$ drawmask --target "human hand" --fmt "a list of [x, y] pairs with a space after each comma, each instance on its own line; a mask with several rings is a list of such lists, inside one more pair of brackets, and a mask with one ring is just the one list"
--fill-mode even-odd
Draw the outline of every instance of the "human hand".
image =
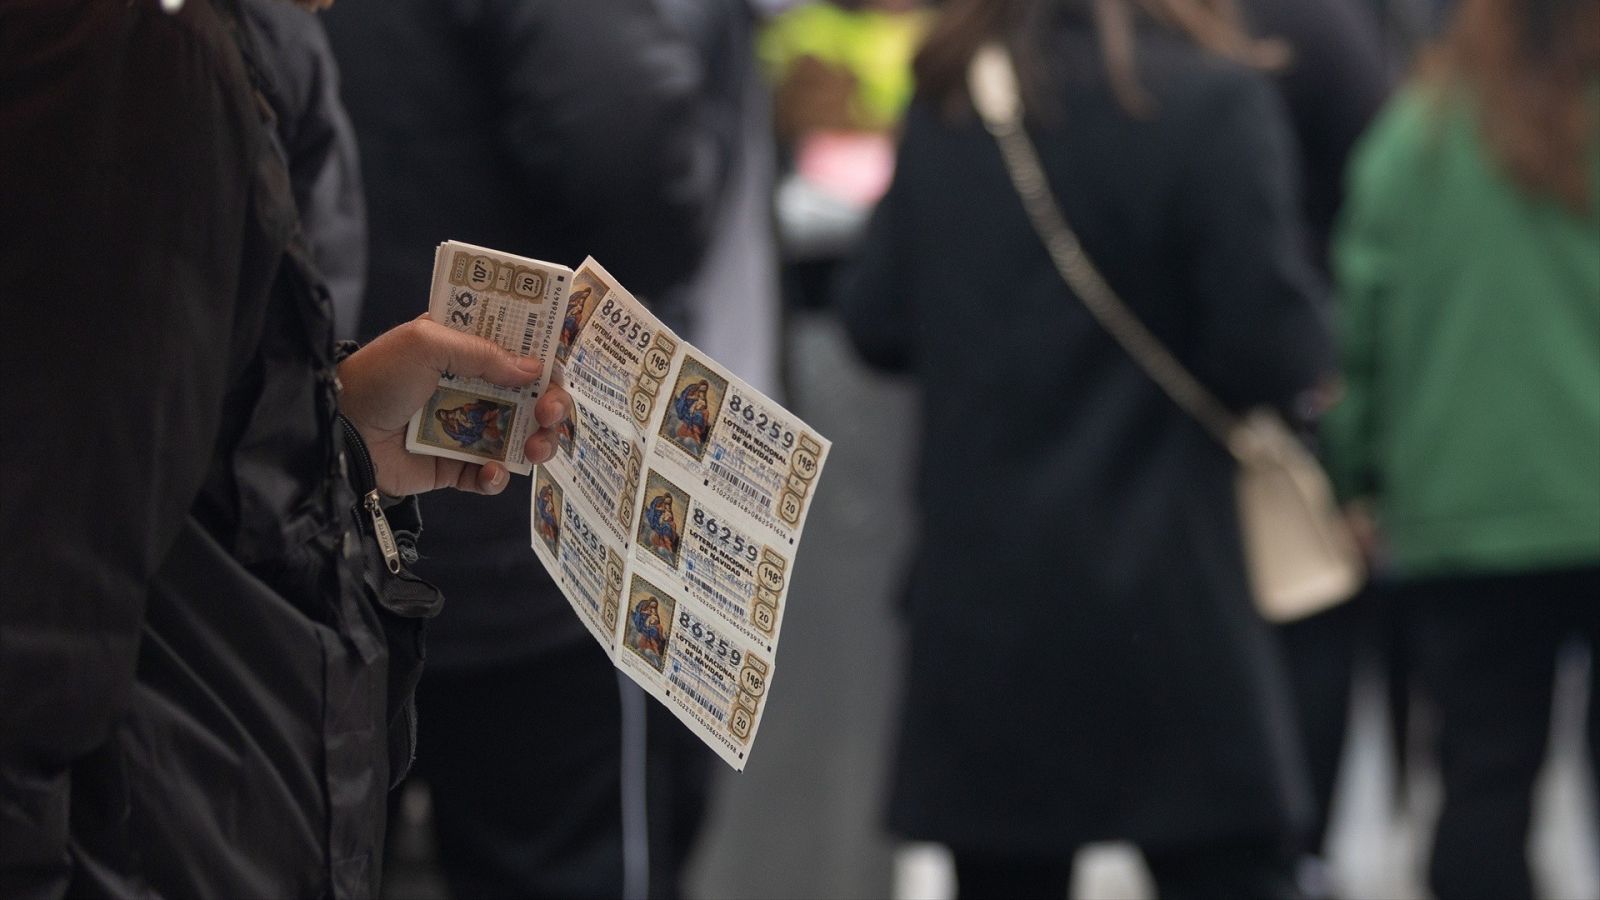
[[[497, 494], [509, 483], [509, 472], [499, 462], [477, 464], [410, 453], [405, 449], [405, 435], [411, 416], [431, 398], [441, 374], [447, 371], [463, 377], [480, 377], [504, 387], [522, 387], [537, 380], [541, 371], [537, 361], [511, 354], [489, 341], [449, 329], [424, 315], [385, 333], [341, 362], [338, 371], [341, 383], [340, 410], [360, 432], [375, 467], [379, 491], [395, 497], [446, 487], [484, 494]], [[552, 457], [556, 444], [553, 426], [573, 413], [573, 400], [564, 387], [553, 381], [533, 409], [540, 428], [528, 437], [523, 449], [530, 462], [541, 463]]]
[[1361, 553], [1370, 568], [1379, 568], [1385, 560], [1385, 546], [1377, 515], [1372, 500], [1365, 498], [1357, 498], [1347, 503], [1343, 510], [1345, 521]]

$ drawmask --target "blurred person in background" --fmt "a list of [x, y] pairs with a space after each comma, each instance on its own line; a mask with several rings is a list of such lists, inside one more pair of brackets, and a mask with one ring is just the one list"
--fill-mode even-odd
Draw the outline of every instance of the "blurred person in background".
[[874, 205], [886, 189], [892, 173], [895, 135], [912, 91], [911, 58], [926, 28], [927, 15], [916, 0], [834, 0], [801, 4], [776, 16], [762, 29], [758, 47], [761, 62], [773, 86], [774, 122], [782, 168], [775, 207], [783, 255], [786, 298], [793, 307], [815, 309], [825, 305], [839, 264], [856, 247]]
[[913, 374], [924, 391], [919, 542], [907, 592], [908, 670], [888, 823], [901, 836], [950, 846], [961, 896], [1064, 896], [1079, 845], [1113, 838], [1138, 842], [1162, 897], [1291, 897], [1310, 800], [1277, 644], [1253, 607], [1237, 528], [1231, 456], [1150, 379], [1067, 289], [1025, 213], [996, 146], [965, 99], [966, 66], [982, 41], [1004, 40], [1020, 65], [1031, 130], [1064, 213], [1113, 288], [1196, 375], [1235, 409], [1268, 402], [1284, 408], [1330, 373], [1331, 355], [1315, 270], [1305, 251], [1291, 135], [1282, 102], [1263, 69], [1283, 60], [1283, 47], [1249, 38], [1227, 4], [1178, 0], [961, 0], [948, 4], [917, 59], [918, 95], [907, 118], [894, 176], [840, 302], [853, 341], [869, 363]]
[[759, 45], [761, 59], [774, 81], [777, 97], [775, 126], [781, 142], [794, 144], [809, 134], [833, 131], [889, 132], [895, 128], [912, 91], [909, 62], [925, 30], [926, 16], [917, 0], [828, 0], [798, 4], [774, 17], [762, 30]]
[[1393, 76], [1401, 76], [1409, 69], [1418, 51], [1441, 34], [1457, 0], [1366, 0], [1381, 22], [1385, 41], [1386, 69]]
[[[1362, 144], [1352, 167], [1350, 197], [1335, 245], [1347, 393], [1328, 421], [1330, 456], [1340, 489], [1373, 511], [1397, 596], [1415, 622], [1412, 652], [1424, 690], [1436, 708], [1443, 799], [1429, 871], [1439, 898], [1532, 896], [1526, 853], [1534, 780], [1546, 756], [1557, 651], [1574, 636], [1593, 645], [1600, 628], [1600, 151], [1600, 4], [1590, 0], [1462, 0], [1452, 26]], [[1595, 750], [1595, 702], [1590, 696], [1590, 753]]]
[[1287, 63], [1270, 73], [1283, 98], [1297, 147], [1303, 186], [1303, 201], [1311, 259], [1326, 273], [1333, 225], [1344, 196], [1344, 174], [1350, 153], [1375, 116], [1390, 92], [1391, 79], [1384, 70], [1381, 28], [1365, 0], [1238, 0], [1238, 6], [1252, 34], [1283, 42], [1291, 52]]
[[[365, 0], [339, 4], [324, 16], [361, 146], [372, 236], [370, 288], [360, 330], [368, 334], [423, 312], [437, 243], [453, 239], [574, 266], [591, 254], [675, 329], [686, 324], [680, 286], [697, 271], [713, 228], [733, 123], [714, 119], [698, 49], [653, 0]], [[675, 896], [681, 866], [701, 820], [711, 755], [673, 716], [615, 671], [530, 549], [528, 486], [521, 480], [496, 501], [470, 507], [444, 498], [428, 507], [429, 554], [416, 568], [453, 599], [453, 617], [429, 634], [429, 678], [417, 699], [422, 728], [415, 772], [429, 787], [440, 866], [452, 894], [461, 898]]]
[[[1282, 41], [1291, 49], [1288, 63], [1271, 74], [1288, 110], [1304, 184], [1302, 199], [1309, 256], [1325, 277], [1329, 273], [1332, 229], [1344, 195], [1344, 176], [1349, 155], [1389, 94], [1391, 79], [1384, 62], [1383, 33], [1369, 0], [1242, 0], [1239, 5], [1253, 33]], [[1317, 807], [1307, 849], [1318, 855], [1325, 845], [1331, 803], [1344, 751], [1353, 676], [1357, 663], [1381, 668], [1388, 675], [1391, 716], [1397, 741], [1402, 734], [1408, 688], [1392, 608], [1370, 589], [1353, 601], [1278, 628]], [[1314, 864], [1305, 875], [1322, 877]]]
[[782, 313], [777, 242], [773, 205], [777, 163], [771, 96], [754, 51], [760, 26], [777, 0], [657, 0], [667, 17], [696, 49], [705, 69], [704, 97], [719, 145], [725, 149], [725, 172], [704, 254], [696, 271], [662, 298], [667, 308], [682, 308], [689, 340], [768, 396], [782, 400]]

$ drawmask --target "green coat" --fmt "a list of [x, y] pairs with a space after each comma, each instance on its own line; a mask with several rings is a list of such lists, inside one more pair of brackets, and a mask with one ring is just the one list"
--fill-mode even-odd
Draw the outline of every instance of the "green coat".
[[[1400, 577], [1524, 571], [1600, 563], [1600, 203], [1581, 216], [1553, 200], [1533, 197], [1516, 187], [1488, 155], [1469, 106], [1416, 86], [1398, 95], [1364, 140], [1350, 170], [1349, 196], [1334, 244], [1347, 394], [1326, 423], [1330, 466], [1344, 495], [1374, 498], [1396, 574]], [[1600, 195], [1600, 148], [1595, 148], [1591, 185]]]

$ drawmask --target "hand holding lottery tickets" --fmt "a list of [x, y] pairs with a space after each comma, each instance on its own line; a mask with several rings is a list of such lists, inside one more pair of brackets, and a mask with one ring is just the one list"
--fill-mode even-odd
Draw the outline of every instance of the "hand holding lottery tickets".
[[[798, 546], [830, 443], [802, 420], [670, 330], [591, 257], [576, 269], [451, 240], [438, 245], [428, 315], [380, 338], [365, 350], [390, 363], [391, 377], [409, 379], [403, 398], [382, 398], [381, 413], [362, 413], [363, 434], [375, 422], [385, 449], [416, 471], [411, 491], [452, 483], [464, 489], [499, 490], [508, 471], [531, 474], [531, 548], [608, 657], [735, 769], [743, 769], [759, 727], [772, 677]], [[560, 365], [574, 392], [543, 383], [538, 360]], [[416, 346], [406, 327], [440, 342], [436, 347]], [[353, 418], [355, 389], [347, 383], [345, 415]], [[359, 353], [345, 363], [368, 375]]]
[[[482, 338], [452, 330], [423, 316], [381, 335], [339, 365], [341, 411], [359, 430], [374, 463], [379, 490], [395, 497], [448, 487], [484, 494], [497, 494], [509, 483], [509, 472], [500, 462], [473, 463], [407, 452], [405, 445], [407, 425], [435, 392], [442, 374], [481, 378], [506, 387], [518, 388], [537, 381], [543, 368], [537, 359], [517, 356]], [[573, 413], [573, 401], [564, 388], [553, 382], [533, 407], [539, 428], [526, 438], [523, 449], [531, 462], [548, 460], [556, 446], [553, 427]], [[461, 412], [462, 427], [497, 429], [493, 416], [474, 418], [471, 409]]]

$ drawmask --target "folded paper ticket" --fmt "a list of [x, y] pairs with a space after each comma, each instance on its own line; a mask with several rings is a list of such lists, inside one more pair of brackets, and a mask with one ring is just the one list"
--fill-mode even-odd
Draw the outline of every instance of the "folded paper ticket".
[[[673, 712], [735, 769], [744, 769], [765, 707], [798, 547], [830, 443], [812, 428], [667, 328], [592, 258], [576, 271], [451, 242], [439, 248], [430, 311], [433, 318], [507, 344], [504, 336], [520, 329], [514, 349], [560, 364], [577, 412], [559, 426], [556, 456], [532, 470], [532, 547], [585, 625], [615, 664]], [[414, 427], [408, 450], [477, 461], [498, 458], [518, 473], [529, 471], [519, 446], [533, 422], [531, 404], [545, 385], [524, 393], [442, 379], [439, 392]], [[518, 451], [475, 455], [456, 435], [482, 441], [475, 403], [497, 404], [494, 422], [506, 424], [495, 440], [516, 442]], [[543, 277], [559, 307], [516, 307], [520, 271]], [[459, 322], [464, 292], [478, 312]], [[484, 325], [482, 317], [504, 319], [509, 325]], [[547, 311], [563, 309], [559, 323]]]
[[437, 248], [429, 306], [429, 317], [454, 329], [484, 337], [521, 356], [537, 358], [544, 363], [544, 372], [536, 383], [520, 389], [503, 388], [481, 379], [442, 374], [435, 395], [410, 421], [406, 444], [408, 451], [472, 462], [499, 461], [516, 474], [529, 474], [531, 467], [522, 450], [526, 437], [537, 428], [532, 406], [548, 386], [559, 318], [573, 273], [567, 267], [520, 257], [450, 240]]

